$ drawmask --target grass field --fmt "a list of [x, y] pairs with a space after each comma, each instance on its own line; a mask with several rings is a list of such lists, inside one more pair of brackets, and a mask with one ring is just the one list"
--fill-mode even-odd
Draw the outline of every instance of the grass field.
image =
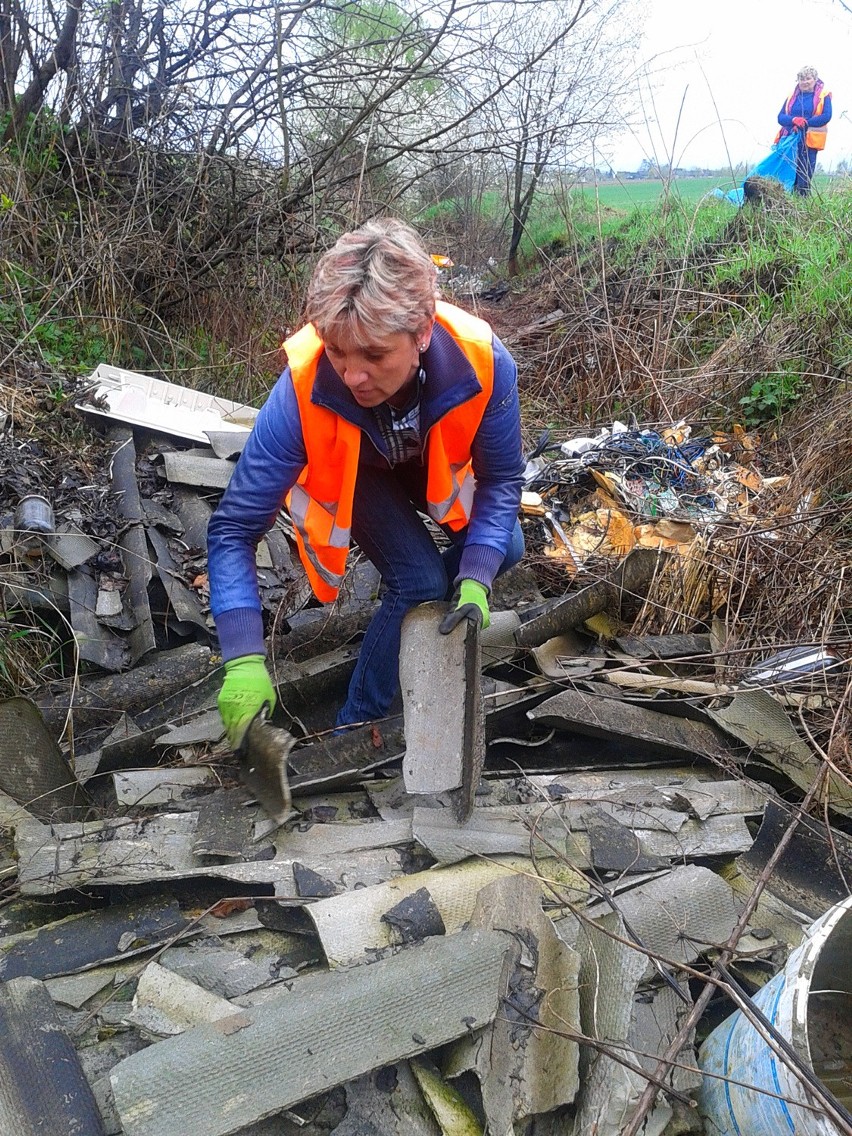
[[578, 187], [577, 191], [593, 201], [597, 198], [602, 206], [620, 210], [629, 210], [636, 207], [654, 204], [667, 196], [677, 195], [683, 201], [696, 202], [718, 187], [727, 192], [734, 184], [729, 174], [726, 178], [718, 176], [675, 179], [670, 182], [663, 182], [658, 179], [623, 181], [614, 180]]
[[[668, 183], [657, 179], [626, 181], [615, 180], [579, 186], [576, 191], [593, 201], [597, 198], [604, 207], [620, 210], [628, 210], [641, 206], [655, 204], [665, 197], [675, 195], [683, 202], [697, 202], [718, 187], [724, 192], [741, 183], [740, 179], [735, 179], [729, 174], [721, 175], [674, 179]], [[817, 174], [814, 183], [815, 190], [826, 190], [847, 183], [845, 178]]]

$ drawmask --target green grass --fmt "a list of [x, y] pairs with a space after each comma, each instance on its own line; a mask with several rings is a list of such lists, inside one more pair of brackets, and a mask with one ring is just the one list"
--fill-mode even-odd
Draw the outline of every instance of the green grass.
[[602, 207], [626, 211], [639, 206], [655, 205], [667, 197], [675, 196], [685, 202], [697, 202], [717, 187], [727, 192], [735, 183], [729, 174], [727, 177], [719, 176], [674, 179], [668, 183], [657, 179], [627, 181], [603, 181], [597, 184], [578, 187], [574, 192], [594, 201], [599, 201]]

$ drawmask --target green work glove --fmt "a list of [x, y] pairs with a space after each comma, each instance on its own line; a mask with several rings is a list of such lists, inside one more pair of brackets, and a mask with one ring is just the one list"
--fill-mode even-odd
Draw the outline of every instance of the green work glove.
[[276, 695], [262, 655], [245, 655], [224, 663], [225, 678], [218, 697], [218, 706], [229, 742], [234, 750], [238, 748], [249, 725], [264, 705], [268, 705], [270, 715], [276, 706]]
[[466, 579], [461, 581], [456, 597], [456, 607], [444, 617], [439, 627], [440, 634], [448, 634], [464, 619], [477, 622], [483, 629], [488, 627], [490, 622], [488, 603], [488, 589], [477, 581]]

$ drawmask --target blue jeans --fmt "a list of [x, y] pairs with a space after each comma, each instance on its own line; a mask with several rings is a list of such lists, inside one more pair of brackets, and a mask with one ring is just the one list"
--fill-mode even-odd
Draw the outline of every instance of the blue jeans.
[[[336, 717], [339, 726], [385, 717], [399, 688], [399, 656], [402, 619], [411, 607], [427, 601], [449, 599], [452, 595], [467, 531], [453, 531], [442, 525], [452, 544], [444, 551], [439, 551], [417, 510], [425, 511], [424, 491], [425, 469], [412, 463], [389, 470], [360, 466], [354, 496], [352, 534], [361, 550], [379, 571], [385, 588], [380, 606], [366, 630], [346, 701]], [[516, 564], [523, 556], [524, 542], [520, 524], [516, 522], [500, 574]]]

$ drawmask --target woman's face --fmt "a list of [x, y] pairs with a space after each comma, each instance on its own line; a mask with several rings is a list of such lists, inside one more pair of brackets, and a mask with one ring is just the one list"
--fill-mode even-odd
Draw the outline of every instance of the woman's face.
[[405, 332], [377, 335], [359, 336], [365, 343], [358, 342], [350, 329], [337, 330], [324, 339], [325, 352], [334, 369], [361, 407], [375, 407], [394, 397], [409, 381], [418, 370], [420, 349], [428, 344], [431, 333], [430, 328], [420, 336]]
[[816, 83], [816, 78], [812, 76], [805, 78], [799, 76], [797, 79], [798, 86], [801, 91], [806, 93], [811, 92], [814, 90]]

